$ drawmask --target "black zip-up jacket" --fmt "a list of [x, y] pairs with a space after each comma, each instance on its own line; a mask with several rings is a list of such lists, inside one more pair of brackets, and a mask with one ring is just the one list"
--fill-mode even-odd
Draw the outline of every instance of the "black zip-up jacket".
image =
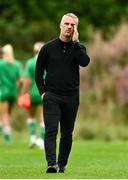
[[[69, 95], [74, 95], [79, 92], [79, 66], [85, 67], [89, 64], [90, 60], [89, 56], [86, 53], [86, 48], [78, 42], [72, 42], [74, 41], [67, 42], [63, 42], [58, 38], [51, 41], [44, 45], [40, 51], [39, 55], [37, 59], [35, 73], [35, 79], [40, 95], [47, 91], [53, 92], [60, 95], [71, 96]], [[46, 71], [46, 75], [45, 80], [43, 79], [44, 71], [45, 69]]]

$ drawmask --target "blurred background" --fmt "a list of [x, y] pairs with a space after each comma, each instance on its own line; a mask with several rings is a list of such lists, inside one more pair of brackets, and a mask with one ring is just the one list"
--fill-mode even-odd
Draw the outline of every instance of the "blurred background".
[[[90, 65], [86, 68], [81, 68], [80, 75], [81, 73], [81, 102], [77, 118], [75, 130], [75, 138], [77, 139], [81, 138], [86, 140], [89, 139], [100, 139], [108, 141], [117, 140], [128, 140], [128, 0], [62, 0], [64, 1], [56, 0], [4, 0], [0, 0], [0, 46], [10, 43], [13, 45], [16, 59], [19, 59], [24, 65], [27, 59], [33, 55], [33, 44], [37, 41], [42, 41], [46, 42], [59, 36], [59, 25], [61, 17], [66, 13], [71, 12], [76, 14], [80, 18], [79, 31], [80, 35], [79, 39], [86, 47], [91, 60]], [[17, 105], [13, 113], [13, 128], [15, 132], [24, 132], [26, 127], [25, 121], [27, 112], [19, 107]]]

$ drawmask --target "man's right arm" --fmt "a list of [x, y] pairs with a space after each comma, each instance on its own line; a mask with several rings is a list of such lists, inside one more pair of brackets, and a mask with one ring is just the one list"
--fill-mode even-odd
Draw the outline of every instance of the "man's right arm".
[[35, 78], [36, 84], [40, 94], [41, 96], [45, 91], [45, 83], [43, 78], [44, 72], [46, 65], [46, 52], [44, 46], [40, 51], [40, 52], [37, 59], [35, 71]]

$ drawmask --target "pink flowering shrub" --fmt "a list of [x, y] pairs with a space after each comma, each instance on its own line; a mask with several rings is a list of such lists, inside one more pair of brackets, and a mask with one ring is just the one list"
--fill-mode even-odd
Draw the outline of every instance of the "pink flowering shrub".
[[[100, 134], [104, 135], [106, 129], [106, 133], [105, 137], [110, 135], [111, 137], [110, 131], [108, 134], [108, 129], [114, 129], [113, 132], [116, 133], [112, 135], [112, 138], [120, 136], [119, 134], [126, 139], [128, 139], [128, 134], [125, 127], [124, 134], [123, 133], [123, 126], [118, 125], [128, 123], [128, 23], [122, 23], [115, 31], [109, 39], [105, 40], [102, 36], [100, 32], [96, 32], [92, 35], [94, 40], [87, 46], [87, 51], [90, 56], [91, 60], [89, 66], [85, 69], [81, 67], [81, 101], [80, 110], [78, 116], [81, 120], [79, 131], [83, 137], [86, 136], [93, 137], [92, 133], [94, 129], [96, 127], [95, 134]], [[87, 133], [88, 131], [88, 135], [84, 133], [81, 129], [85, 127]], [[94, 122], [95, 126], [92, 129], [92, 124]], [[108, 127], [112, 124], [111, 128]]]

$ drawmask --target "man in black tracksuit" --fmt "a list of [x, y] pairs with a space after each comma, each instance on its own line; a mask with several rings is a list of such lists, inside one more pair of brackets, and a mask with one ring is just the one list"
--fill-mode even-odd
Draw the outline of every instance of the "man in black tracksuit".
[[[45, 44], [42, 48], [37, 59], [35, 74], [35, 78], [38, 89], [43, 101], [44, 120], [46, 132], [45, 130], [45, 147], [46, 157], [48, 164], [48, 168], [46, 172], [49, 173], [64, 172], [68, 159], [72, 144], [72, 135], [77, 112], [79, 104], [79, 66], [84, 67], [88, 65], [90, 60], [86, 52], [86, 48], [78, 42], [78, 33], [77, 28], [78, 24], [78, 20], [77, 16], [71, 13], [68, 13], [62, 17], [60, 25], [60, 34], [59, 38], [53, 40]], [[59, 153], [57, 161], [56, 159], [56, 141], [58, 130], [58, 126], [60, 122], [60, 131], [61, 135], [59, 147]], [[45, 68], [47, 73], [44, 81], [43, 79], [43, 75]]]

